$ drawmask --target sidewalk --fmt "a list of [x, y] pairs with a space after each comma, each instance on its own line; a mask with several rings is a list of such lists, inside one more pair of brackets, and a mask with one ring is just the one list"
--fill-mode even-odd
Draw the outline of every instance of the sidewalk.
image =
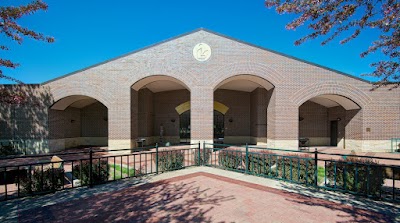
[[[163, 180], [167, 180], [176, 177], [183, 177], [188, 174], [205, 173], [227, 178], [245, 183], [249, 183], [281, 191], [284, 191], [300, 195], [304, 195], [302, 199], [304, 202], [297, 205], [316, 206], [321, 206], [319, 201], [313, 199], [321, 199], [333, 202], [338, 205], [344, 205], [352, 208], [348, 210], [361, 209], [376, 212], [396, 221], [400, 221], [400, 206], [394, 204], [357, 197], [351, 195], [331, 192], [309, 188], [298, 185], [244, 174], [207, 167], [194, 167], [177, 171], [169, 172], [158, 175], [149, 176], [141, 179], [133, 178], [109, 183], [102, 185], [96, 186], [90, 189], [86, 188], [81, 188], [58, 192], [57, 193], [43, 196], [0, 202], [0, 222], [18, 222], [18, 216], [22, 213], [27, 214], [31, 210], [37, 210], [34, 208], [49, 207], [60, 207], [69, 202], [74, 202], [80, 199], [89, 199], [95, 196], [107, 193], [117, 193], [131, 187], [135, 187], [149, 183], [159, 182]], [[329, 206], [334, 209], [335, 205], [333, 203]], [[123, 197], [127, 195], [124, 191]], [[256, 200], [259, 198], [253, 198]]]

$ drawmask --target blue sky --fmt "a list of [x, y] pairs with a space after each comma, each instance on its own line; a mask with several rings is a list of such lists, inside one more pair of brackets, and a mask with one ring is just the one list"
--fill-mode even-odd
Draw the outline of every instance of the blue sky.
[[[287, 54], [359, 77], [369, 80], [376, 80], [369, 77], [361, 77], [361, 74], [371, 72], [370, 63], [382, 58], [382, 54], [376, 53], [361, 60], [359, 54], [368, 47], [377, 35], [373, 30], [364, 32], [360, 37], [353, 41], [344, 45], [339, 44], [340, 39], [336, 39], [326, 46], [320, 46], [320, 40], [309, 41], [299, 46], [294, 46], [294, 41], [305, 35], [307, 31], [306, 26], [295, 31], [285, 29], [285, 25], [296, 16], [290, 15], [279, 15], [272, 9], [265, 8], [263, 0], [237, 0], [233, 1], [219, 0], [204, 0], [200, 1], [180, 0], [163, 1], [159, 0], [146, 1], [130, 0], [117, 0], [113, 1], [93, 0], [47, 0], [49, 7], [48, 12], [41, 12], [21, 19], [19, 24], [55, 37], [56, 42], [52, 44], [45, 43], [27, 39], [20, 45], [13, 43], [1, 36], [0, 41], [7, 43], [12, 50], [0, 53], [0, 57], [10, 59], [21, 64], [16, 70], [5, 69], [4, 72], [26, 83], [40, 83], [118, 56], [202, 27], [240, 40]], [[1, 5], [12, 5], [28, 1], [2, 0]], [[9, 83], [1, 78], [0, 83]]]

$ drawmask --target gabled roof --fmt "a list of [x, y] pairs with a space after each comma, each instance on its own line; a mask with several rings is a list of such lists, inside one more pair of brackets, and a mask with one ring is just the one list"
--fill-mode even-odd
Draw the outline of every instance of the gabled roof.
[[203, 28], [199, 28], [190, 32], [179, 35], [165, 40], [148, 46], [119, 56], [93, 65], [67, 74], [47, 81], [41, 84], [46, 84], [78, 73], [101, 65], [121, 58], [140, 52], [145, 50], [162, 44], [182, 37], [201, 31], [203, 31], [234, 41], [253, 47], [270, 52], [276, 54], [292, 59], [308, 64], [343, 75], [366, 83], [373, 84], [373, 82], [339, 71], [325, 66], [308, 61], [289, 55], [279, 52], [263, 47], [237, 39]]

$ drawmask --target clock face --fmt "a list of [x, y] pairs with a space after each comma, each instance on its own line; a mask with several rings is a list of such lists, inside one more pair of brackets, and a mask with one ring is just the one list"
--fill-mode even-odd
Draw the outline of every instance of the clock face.
[[211, 54], [211, 49], [209, 45], [205, 43], [198, 43], [193, 49], [193, 55], [195, 59], [202, 62], [202, 61], [206, 61], [210, 58]]

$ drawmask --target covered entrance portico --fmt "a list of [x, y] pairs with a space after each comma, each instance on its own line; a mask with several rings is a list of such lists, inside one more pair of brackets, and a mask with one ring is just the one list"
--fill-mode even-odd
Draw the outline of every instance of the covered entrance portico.
[[79, 95], [87, 96], [95, 99], [103, 104], [102, 111], [107, 111], [107, 119], [103, 113], [101, 123], [107, 126], [107, 131], [98, 135], [107, 140], [109, 149], [126, 149], [138, 146], [138, 141], [143, 139], [146, 145], [161, 143], [180, 144], [178, 143], [221, 142], [228, 144], [255, 144], [274, 148], [299, 150], [299, 138], [308, 138], [311, 146], [325, 146], [336, 145], [342, 148], [360, 150], [371, 148], [390, 148], [390, 138], [398, 138], [400, 123], [398, 105], [400, 101], [398, 91], [384, 92], [380, 89], [370, 93], [370, 83], [318, 65], [236, 40], [210, 31], [201, 29], [190, 33], [91, 67], [43, 84], [56, 102], [68, 96]]

